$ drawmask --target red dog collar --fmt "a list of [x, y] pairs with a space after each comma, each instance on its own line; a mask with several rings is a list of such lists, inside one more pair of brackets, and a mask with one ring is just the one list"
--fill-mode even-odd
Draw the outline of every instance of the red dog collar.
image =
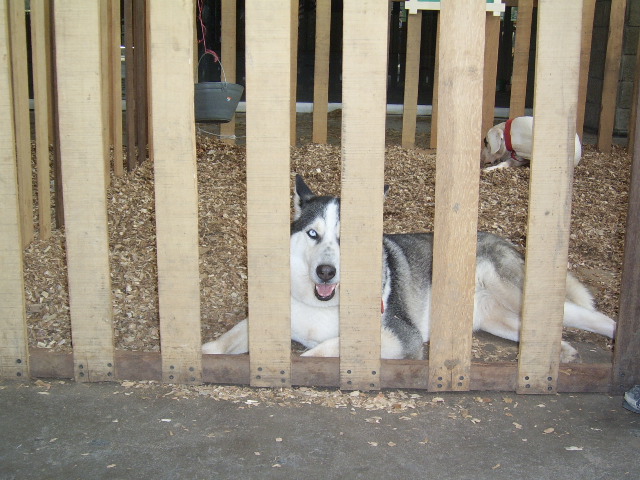
[[510, 152], [512, 158], [518, 160], [515, 150], [513, 148], [511, 138], [511, 125], [514, 119], [508, 119], [505, 124], [504, 134], [505, 144], [506, 149]]

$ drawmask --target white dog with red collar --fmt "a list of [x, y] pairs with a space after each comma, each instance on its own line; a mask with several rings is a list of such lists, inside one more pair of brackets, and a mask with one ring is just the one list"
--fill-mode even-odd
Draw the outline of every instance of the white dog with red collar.
[[[534, 119], [530, 116], [523, 116], [514, 118], [494, 126], [487, 133], [484, 140], [484, 146], [482, 150], [481, 167], [490, 164], [486, 171], [502, 168], [527, 165], [531, 160], [532, 156], [533, 128]], [[575, 143], [574, 167], [580, 162], [582, 151], [580, 139], [576, 133]]]

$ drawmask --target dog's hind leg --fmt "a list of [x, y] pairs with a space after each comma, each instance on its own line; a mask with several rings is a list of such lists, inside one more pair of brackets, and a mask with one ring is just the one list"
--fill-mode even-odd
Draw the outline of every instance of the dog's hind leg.
[[614, 320], [603, 314], [597, 311], [586, 308], [566, 300], [564, 307], [564, 320], [563, 324], [565, 327], [576, 328], [613, 338], [615, 332], [616, 324]]
[[245, 319], [237, 324], [230, 330], [226, 332], [217, 339], [213, 341], [203, 344], [202, 349], [202, 353], [207, 354], [240, 354], [248, 352], [248, 329], [247, 320]]

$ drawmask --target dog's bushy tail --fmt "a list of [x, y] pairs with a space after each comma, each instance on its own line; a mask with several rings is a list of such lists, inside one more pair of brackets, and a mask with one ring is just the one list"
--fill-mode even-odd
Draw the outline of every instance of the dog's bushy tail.
[[594, 299], [588, 288], [584, 285], [575, 277], [570, 273], [567, 274], [566, 291], [566, 296], [569, 301], [590, 310], [595, 310]]

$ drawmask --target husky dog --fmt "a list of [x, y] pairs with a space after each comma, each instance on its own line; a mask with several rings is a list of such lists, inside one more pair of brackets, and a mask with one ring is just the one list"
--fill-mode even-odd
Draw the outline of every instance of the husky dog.
[[[481, 167], [491, 164], [485, 171], [503, 168], [528, 165], [532, 157], [534, 117], [528, 116], [523, 116], [514, 118], [496, 125], [490, 129], [485, 136], [481, 159]], [[582, 153], [582, 147], [578, 134], [575, 138], [575, 147], [574, 166], [577, 166], [580, 161]]]
[[[315, 195], [298, 175], [294, 200], [294, 220], [291, 225], [291, 338], [309, 348], [303, 356], [339, 357], [340, 199], [333, 197]], [[433, 233], [384, 235], [383, 242], [381, 356], [390, 359], [407, 358], [422, 359], [423, 343], [429, 341], [432, 270]], [[518, 342], [524, 273], [524, 257], [510, 242], [492, 234], [479, 232], [478, 236], [475, 304], [473, 330], [480, 330]], [[594, 309], [592, 296], [576, 278], [567, 274], [567, 295], [564, 308], [564, 325], [613, 337], [616, 322]], [[244, 320], [216, 340], [202, 345], [203, 354], [237, 354], [248, 352], [248, 320]], [[562, 343], [562, 361], [577, 359], [577, 351], [567, 343]]]

